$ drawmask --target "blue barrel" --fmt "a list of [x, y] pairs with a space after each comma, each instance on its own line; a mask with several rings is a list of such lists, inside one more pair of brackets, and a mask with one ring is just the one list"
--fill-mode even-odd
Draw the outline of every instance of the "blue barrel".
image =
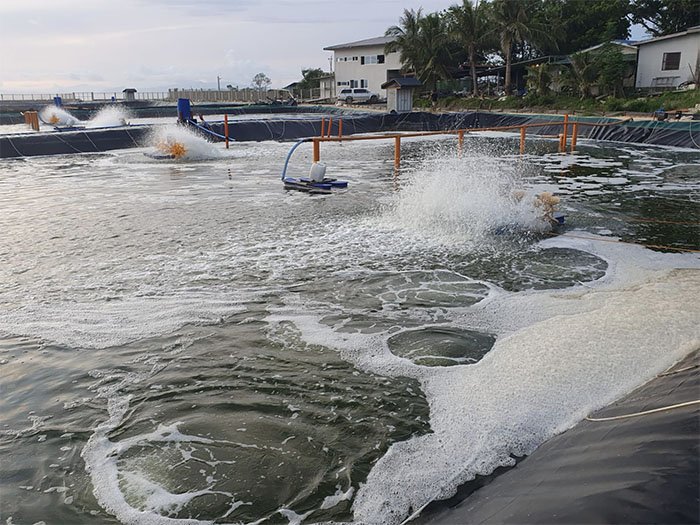
[[177, 104], [178, 120], [183, 121], [190, 121], [192, 116], [191, 111], [190, 100], [186, 98], [179, 98]]
[[62, 99], [60, 96], [56, 96], [53, 98], [54, 104], [57, 107], [62, 107]]

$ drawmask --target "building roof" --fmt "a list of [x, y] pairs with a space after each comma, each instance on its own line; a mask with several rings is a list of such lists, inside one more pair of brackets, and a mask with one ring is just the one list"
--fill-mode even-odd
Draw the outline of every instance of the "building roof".
[[362, 47], [384, 45], [395, 40], [395, 37], [391, 36], [381, 36], [352, 42], [343, 44], [340, 44], [329, 46], [322, 49], [331, 51], [335, 50], [354, 48], [358, 47]]
[[394, 78], [386, 82], [381, 85], [381, 89], [385, 89], [395, 87], [400, 88], [411, 87], [409, 88], [417, 87], [421, 87], [423, 84], [417, 79], [413, 77], [400, 77], [398, 78]]
[[654, 43], [663, 40], [675, 38], [684, 36], [695, 33], [700, 33], [700, 26], [694, 26], [688, 28], [684, 31], [668, 35], [657, 37], [642, 41], [638, 42], [635, 46], [640, 46], [645, 44]]
[[592, 46], [578, 51], [575, 53], [585, 53], [596, 50], [603, 47], [607, 44], [617, 45], [623, 48], [628, 49], [636, 52], [636, 46], [633, 41], [625, 40], [611, 40], [611, 41]]

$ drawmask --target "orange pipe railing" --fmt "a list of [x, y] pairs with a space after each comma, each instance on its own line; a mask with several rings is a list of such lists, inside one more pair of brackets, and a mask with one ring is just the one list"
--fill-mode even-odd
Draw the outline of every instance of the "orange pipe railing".
[[[342, 136], [342, 120], [339, 124], [339, 136], [330, 136], [330, 132], [324, 136], [325, 126], [325, 119], [322, 119], [322, 136], [312, 138], [313, 148], [313, 162], [320, 162], [320, 142], [333, 142], [367, 140], [395, 139], [394, 165], [398, 169], [400, 165], [400, 138], [405, 138], [442, 135], [457, 135], [459, 139], [459, 144], [461, 148], [464, 133], [483, 131], [503, 131], [520, 130], [520, 152], [524, 153], [525, 136], [527, 128], [554, 126], [568, 126], [568, 114], [563, 121], [559, 121], [478, 128], [468, 128], [449, 130], [380, 134], [368, 135]], [[579, 126], [601, 127], [619, 125], [632, 119], [624, 119], [620, 121], [604, 123], [572, 122], [571, 150], [575, 149]], [[559, 148], [561, 152], [566, 152], [565, 135], [559, 134]]]

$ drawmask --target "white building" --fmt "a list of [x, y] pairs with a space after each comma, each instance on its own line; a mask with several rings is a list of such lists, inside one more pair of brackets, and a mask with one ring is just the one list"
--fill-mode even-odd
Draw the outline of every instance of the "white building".
[[333, 51], [334, 55], [335, 83], [336, 93], [343, 88], [350, 87], [366, 88], [384, 98], [386, 97], [386, 90], [381, 89], [381, 85], [391, 79], [400, 76], [401, 65], [398, 52], [385, 53], [385, 45], [393, 40], [393, 37], [377, 37], [353, 42], [325, 47], [324, 50]]
[[644, 41], [637, 43], [638, 49], [638, 60], [635, 87], [640, 88], [663, 89], [674, 89], [681, 83], [693, 80], [693, 74], [700, 66], [700, 26], [690, 27], [685, 31]]

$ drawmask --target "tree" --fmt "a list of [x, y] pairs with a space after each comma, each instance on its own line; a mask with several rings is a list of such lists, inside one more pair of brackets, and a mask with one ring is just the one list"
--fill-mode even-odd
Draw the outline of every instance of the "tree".
[[434, 90], [438, 80], [450, 78], [448, 68], [451, 58], [451, 50], [444, 19], [439, 13], [431, 13], [423, 17], [420, 8], [417, 12], [412, 10], [405, 10], [399, 26], [391, 26], [384, 34], [395, 37], [393, 41], [388, 43], [385, 48], [387, 53], [399, 51], [403, 72], [413, 72], [417, 78]]
[[384, 35], [394, 37], [394, 40], [385, 45], [385, 53], [399, 52], [399, 58], [402, 65], [402, 70], [404, 73], [411, 72], [416, 72], [421, 61], [421, 52], [419, 39], [420, 29], [420, 22], [422, 19], [422, 8], [417, 11], [405, 9], [403, 15], [399, 21], [399, 25], [389, 27], [386, 31]]
[[511, 95], [511, 70], [513, 47], [515, 43], [523, 43], [530, 38], [531, 34], [527, 13], [525, 9], [525, 3], [521, 0], [495, 0], [493, 4], [494, 22], [500, 42], [501, 50], [503, 54], [505, 62], [505, 83], [504, 87], [506, 95]]
[[488, 3], [484, 2], [474, 4], [469, 0], [463, 0], [462, 5], [451, 6], [447, 14], [451, 33], [456, 42], [460, 44], [466, 52], [470, 65], [470, 72], [473, 88], [472, 93], [475, 98], [479, 95], [476, 74], [476, 66], [477, 56], [488, 46], [487, 42], [491, 34], [488, 13]]
[[532, 10], [530, 16], [531, 21], [548, 28], [547, 32], [553, 37], [549, 42], [538, 42], [537, 46], [544, 55], [557, 54], [568, 54], [612, 40], [628, 38], [630, 23], [629, 17], [629, 0], [538, 0], [538, 8]]
[[598, 75], [597, 65], [590, 53], [575, 53], [570, 55], [571, 67], [566, 74], [566, 80], [569, 85], [578, 91], [581, 99], [589, 97], [591, 93], [591, 89]]
[[617, 46], [607, 43], [597, 52], [594, 60], [598, 75], [597, 78], [597, 83], [602, 94], [617, 96], [623, 96], [623, 84], [626, 68], [626, 64], [623, 55]]
[[630, 0], [631, 19], [633, 23], [641, 24], [650, 33], [654, 36], [661, 36], [683, 31], [690, 27], [700, 25], [700, 5], [697, 0]]
[[297, 88], [305, 90], [316, 89], [320, 87], [320, 78], [326, 75], [326, 74], [322, 69], [318, 68], [310, 68], [308, 69], [302, 69], [302, 80], [297, 84]]
[[265, 90], [270, 86], [271, 80], [263, 73], [259, 73], [254, 76], [252, 82], [252, 86], [260, 91]]
[[549, 94], [551, 90], [550, 87], [552, 80], [552, 68], [551, 64], [545, 63], [528, 67], [527, 82], [528, 93], [540, 95], [545, 95]]

